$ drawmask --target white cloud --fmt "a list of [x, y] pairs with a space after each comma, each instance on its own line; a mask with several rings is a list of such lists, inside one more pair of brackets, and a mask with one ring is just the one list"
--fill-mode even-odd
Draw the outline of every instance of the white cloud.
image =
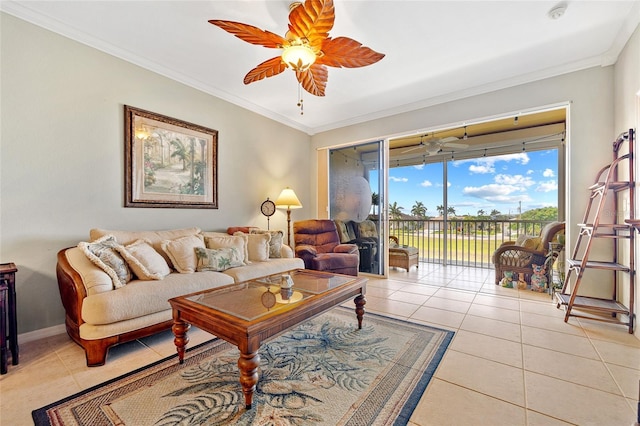
[[544, 170], [543, 175], [545, 177], [554, 177], [555, 175], [553, 170], [548, 168]]
[[[473, 174], [482, 174], [495, 173], [496, 169], [496, 163], [503, 162], [509, 162], [513, 161], [522, 165], [526, 165], [530, 159], [526, 153], [514, 153], [516, 154], [511, 154], [489, 157], [478, 158], [466, 160], [459, 160], [452, 163], [456, 167], [466, 163], [471, 163], [468, 170]], [[507, 165], [503, 165], [501, 169], [505, 170]]]
[[423, 181], [420, 185], [423, 187], [429, 187], [433, 186], [432, 182], [431, 182], [427, 180]]
[[479, 198], [496, 203], [515, 203], [521, 201], [526, 202], [532, 199], [526, 194], [521, 192], [524, 190], [520, 187], [511, 185], [490, 184], [477, 187], [465, 187], [462, 194], [474, 197]]
[[534, 173], [534, 170], [529, 169], [526, 173], [528, 175], [530, 175]]
[[414, 165], [413, 167], [418, 170], [420, 170], [424, 169], [425, 164], [420, 164], [418, 165]]
[[528, 164], [529, 160], [529, 156], [525, 153], [518, 153], [514, 154], [510, 154], [491, 157], [494, 161], [508, 161], [506, 162], [514, 161], [523, 165]]
[[484, 174], [491, 173], [495, 173], [495, 167], [493, 167], [493, 165], [484, 164], [486, 165], [477, 164], [477, 165], [473, 164], [469, 166], [469, 170], [471, 173]]
[[515, 175], [499, 174], [495, 176], [494, 181], [498, 184], [512, 185], [520, 187], [524, 190], [524, 188], [529, 187], [535, 184], [532, 178], [519, 175]]
[[537, 192], [549, 192], [557, 190], [558, 188], [557, 182], [554, 180], [548, 180], [550, 181], [540, 182], [539, 181], [538, 186], [536, 189]]
[[509, 162], [514, 161], [520, 164], [525, 165], [529, 163], [530, 159], [527, 153], [521, 153], [509, 154], [496, 156], [471, 159], [460, 160], [454, 161], [453, 165], [457, 167], [458, 166], [467, 163], [474, 163], [478, 165], [482, 165], [489, 166], [493, 167], [495, 163], [500, 162]]
[[389, 180], [396, 182], [407, 182], [408, 180], [408, 178], [400, 177], [395, 177], [391, 176], [390, 175]]

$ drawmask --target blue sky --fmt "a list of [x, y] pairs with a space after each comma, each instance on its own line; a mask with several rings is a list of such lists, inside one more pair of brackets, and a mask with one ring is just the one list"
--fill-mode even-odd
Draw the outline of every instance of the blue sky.
[[[449, 162], [448, 169], [448, 206], [454, 207], [457, 215], [469, 214], [474, 216], [481, 209], [488, 213], [495, 209], [504, 214], [517, 214], [521, 202], [522, 212], [540, 207], [557, 206], [558, 192], [558, 179], [557, 175], [558, 151], [553, 149]], [[389, 170], [389, 203], [397, 202], [403, 208], [402, 212], [409, 214], [416, 201], [421, 201], [427, 208], [427, 216], [438, 216], [437, 206], [443, 204], [443, 166], [441, 162], [436, 164], [394, 168]]]

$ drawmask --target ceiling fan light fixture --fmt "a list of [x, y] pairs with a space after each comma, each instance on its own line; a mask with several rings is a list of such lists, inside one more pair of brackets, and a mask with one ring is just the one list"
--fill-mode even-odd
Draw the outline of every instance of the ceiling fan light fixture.
[[441, 148], [440, 144], [434, 141], [431, 141], [427, 146], [427, 151], [429, 154], [430, 155], [435, 155], [439, 153], [441, 149]]
[[316, 60], [317, 56], [310, 46], [304, 43], [293, 44], [285, 48], [281, 56], [284, 63], [289, 67], [296, 71], [306, 71]]

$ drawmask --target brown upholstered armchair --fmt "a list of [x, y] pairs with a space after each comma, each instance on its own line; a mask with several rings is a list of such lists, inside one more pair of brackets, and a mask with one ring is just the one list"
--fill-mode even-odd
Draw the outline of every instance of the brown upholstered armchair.
[[305, 220], [294, 222], [293, 227], [294, 231], [295, 255], [303, 260], [307, 269], [331, 272], [357, 276], [359, 264], [359, 254], [357, 244], [341, 244], [335, 224], [332, 220]]
[[555, 240], [557, 234], [564, 233], [565, 227], [565, 222], [551, 222], [543, 227], [539, 236], [535, 237], [522, 236], [518, 241], [507, 241], [494, 251], [492, 258], [495, 268], [495, 284], [497, 285], [503, 277], [505, 271], [511, 271], [517, 274], [520, 273], [525, 273], [525, 280], [529, 282], [533, 273], [532, 264], [544, 265], [549, 251], [549, 243]]

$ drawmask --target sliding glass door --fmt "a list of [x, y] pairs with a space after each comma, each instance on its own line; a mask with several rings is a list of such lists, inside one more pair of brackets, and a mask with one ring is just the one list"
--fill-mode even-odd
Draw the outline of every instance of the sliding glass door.
[[384, 271], [385, 230], [383, 221], [385, 184], [384, 162], [385, 154], [384, 141], [376, 141], [329, 150], [329, 218], [336, 221], [342, 242], [352, 242], [358, 245], [360, 253], [360, 272], [382, 275]]

